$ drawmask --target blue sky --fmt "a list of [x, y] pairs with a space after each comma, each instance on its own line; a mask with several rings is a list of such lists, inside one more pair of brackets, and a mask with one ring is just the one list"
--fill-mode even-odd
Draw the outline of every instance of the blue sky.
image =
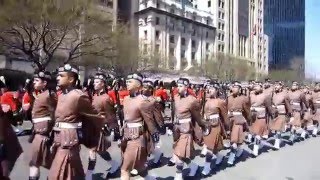
[[308, 76], [320, 78], [320, 0], [305, 0], [306, 2], [306, 32], [305, 48], [306, 70], [306, 75]]

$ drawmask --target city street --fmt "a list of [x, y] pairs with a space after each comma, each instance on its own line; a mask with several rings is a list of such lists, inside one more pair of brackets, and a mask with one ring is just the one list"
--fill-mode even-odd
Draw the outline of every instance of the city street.
[[[320, 155], [319, 151], [320, 143], [320, 137], [317, 138], [310, 138], [304, 141], [296, 143], [292, 146], [286, 145], [278, 151], [269, 150], [268, 152], [265, 152], [256, 158], [251, 158], [249, 154], [250, 150], [246, 146], [245, 151], [240, 161], [233, 167], [226, 167], [226, 157], [222, 166], [214, 170], [208, 179], [231, 180], [310, 180], [320, 180], [320, 173], [317, 165], [320, 160]], [[24, 152], [17, 162], [11, 176], [12, 180], [23, 180], [28, 178], [29, 169], [28, 168], [28, 162], [30, 151], [30, 145], [27, 141], [27, 136], [22, 136], [18, 138], [23, 146]], [[155, 176], [159, 179], [173, 179], [175, 172], [175, 168], [164, 165], [161, 167], [150, 171], [150, 174]], [[99, 157], [97, 163], [94, 179], [98, 180], [103, 179], [110, 165], [105, 161]], [[165, 157], [170, 157], [172, 152], [172, 136], [163, 135], [161, 139], [163, 149]], [[120, 152], [115, 143], [110, 151], [113, 158], [118, 159], [120, 158]], [[81, 155], [84, 167], [86, 168], [88, 156], [87, 149], [83, 148]], [[45, 180], [47, 175], [48, 170], [41, 169], [41, 180]], [[204, 159], [198, 157], [194, 160], [202, 166]], [[169, 158], [163, 158], [163, 162], [165, 165]], [[184, 174], [188, 173], [187, 167], [185, 167]], [[201, 151], [197, 150], [197, 154]]]

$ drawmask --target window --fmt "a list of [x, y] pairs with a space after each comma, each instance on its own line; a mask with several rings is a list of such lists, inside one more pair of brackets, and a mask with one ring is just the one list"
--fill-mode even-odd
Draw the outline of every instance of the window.
[[221, 34], [221, 41], [224, 41], [224, 34]]
[[181, 45], [184, 46], [185, 46], [185, 38], [181, 38]]
[[160, 23], [160, 18], [158, 17], [156, 17], [156, 25], [159, 25]]
[[144, 17], [146, 18], [144, 20], [146, 25], [148, 22], [148, 17]]
[[197, 5], [195, 5], [195, 9], [197, 9]]
[[185, 58], [185, 50], [182, 50], [181, 53], [181, 58]]
[[144, 33], [144, 38], [146, 41], [147, 37], [147, 30], [145, 30]]
[[221, 52], [224, 52], [224, 45], [221, 45]]
[[193, 61], [195, 58], [195, 54], [197, 53], [193, 52], [192, 51], [191, 58]]
[[211, 0], [209, 0], [208, 3], [208, 7], [211, 7]]
[[160, 8], [160, 3], [158, 1], [156, 4], [157, 9], [158, 8]]
[[156, 31], [155, 35], [156, 37], [155, 36], [156, 40], [158, 40], [160, 39], [160, 31]]
[[208, 26], [210, 22], [207, 18], [206, 23]]
[[175, 39], [174, 35], [170, 35], [170, 41], [169, 39], [170, 43], [175, 43]]
[[208, 43], [206, 43], [206, 50], [209, 50], [210, 44]]
[[160, 52], [160, 45], [158, 44], [156, 44], [155, 48], [155, 52]]
[[174, 48], [170, 48], [169, 50], [169, 54], [172, 56], [174, 56]]
[[224, 30], [224, 25], [225, 24], [221, 23], [221, 30]]
[[221, 29], [221, 22], [218, 22], [218, 29]]
[[192, 33], [192, 36], [195, 36], [196, 34], [196, 30], [194, 29]]
[[171, 8], [170, 11], [170, 13], [174, 14], [175, 12], [173, 8]]
[[206, 38], [210, 37], [209, 36], [209, 32], [207, 30], [206, 32]]
[[195, 48], [196, 44], [195, 40], [192, 40], [192, 48]]

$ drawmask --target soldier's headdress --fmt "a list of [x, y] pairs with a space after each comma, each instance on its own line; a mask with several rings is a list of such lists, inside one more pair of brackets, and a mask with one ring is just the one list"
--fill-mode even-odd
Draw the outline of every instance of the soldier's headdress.
[[78, 75], [79, 73], [79, 69], [77, 67], [70, 64], [66, 64], [64, 65], [60, 67], [59, 67], [58, 71], [61, 72], [69, 72], [74, 73]]
[[238, 86], [240, 89], [242, 87], [241, 83], [239, 81], [235, 81], [231, 84], [234, 86]]
[[182, 84], [186, 86], [187, 86], [191, 83], [190, 82], [187, 78], [180, 78], [177, 80], [177, 84]]
[[297, 81], [293, 81], [292, 84], [293, 85], [299, 86], [299, 83]]
[[7, 86], [6, 83], [5, 77], [4, 76], [0, 76], [0, 88], [3, 88]]
[[205, 87], [209, 89], [209, 88], [213, 88], [218, 89], [220, 88], [220, 84], [213, 82], [209, 82], [211, 83], [207, 83]]
[[35, 73], [33, 77], [35, 78], [39, 78], [43, 80], [46, 80], [47, 81], [52, 79], [51, 73], [47, 71], [40, 71], [36, 73]]
[[266, 78], [265, 81], [266, 82], [272, 83], [271, 82], [270, 78]]
[[285, 84], [281, 81], [276, 81], [273, 83], [283, 86]]
[[131, 73], [133, 74], [129, 74], [127, 77], [127, 79], [134, 79], [140, 81], [142, 85], [143, 79], [143, 75], [139, 73]]
[[98, 79], [104, 81], [106, 84], [107, 81], [110, 77], [102, 73], [99, 72], [95, 74], [94, 79]]
[[258, 85], [262, 87], [263, 87], [263, 83], [258, 81], [259, 82], [255, 82], [254, 85]]
[[143, 83], [143, 87], [153, 88], [154, 87], [154, 83], [152, 81], [148, 80], [144, 80]]

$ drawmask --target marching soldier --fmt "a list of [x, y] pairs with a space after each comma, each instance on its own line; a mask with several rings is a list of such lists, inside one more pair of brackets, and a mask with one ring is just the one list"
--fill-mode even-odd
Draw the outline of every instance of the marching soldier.
[[302, 129], [301, 129], [302, 125], [302, 120], [304, 107], [309, 108], [307, 103], [306, 102], [305, 94], [299, 89], [299, 85], [298, 82], [294, 81], [292, 84], [291, 90], [289, 90], [288, 94], [293, 113], [292, 114], [292, 118], [291, 116], [289, 124], [291, 127], [291, 134], [290, 139], [289, 139], [291, 143], [295, 143], [294, 142], [296, 138], [297, 130], [301, 130], [300, 131], [302, 130], [301, 136], [305, 135], [306, 132]]
[[251, 131], [254, 136], [254, 140], [253, 153], [254, 156], [258, 156], [261, 142], [261, 139], [264, 134], [264, 133], [268, 127], [267, 117], [269, 115], [273, 116], [272, 108], [271, 105], [271, 101], [269, 92], [264, 92], [262, 83], [256, 83], [254, 87], [254, 91], [250, 95], [251, 106], [250, 111], [251, 109], [252, 120], [254, 121], [251, 127]]
[[228, 130], [228, 124], [229, 126], [228, 117], [227, 106], [225, 100], [219, 98], [219, 85], [215, 83], [211, 83], [206, 86], [208, 94], [206, 100], [204, 107], [204, 118], [206, 126], [207, 132], [204, 133], [203, 141], [206, 146], [207, 150], [205, 161], [204, 168], [202, 172], [202, 175], [206, 176], [210, 174], [211, 168], [211, 164], [213, 156], [216, 156], [216, 160], [215, 164], [218, 165], [223, 161], [223, 155], [218, 152], [223, 149], [223, 139], [227, 138], [226, 130]]
[[275, 150], [280, 149], [281, 141], [281, 133], [285, 131], [285, 128], [287, 116], [290, 116], [292, 113], [292, 111], [289, 100], [289, 97], [286, 91], [283, 87], [284, 86], [282, 82], [278, 81], [276, 82], [275, 83], [275, 90], [272, 99], [272, 105], [276, 115], [278, 115], [271, 121], [270, 125], [270, 129], [275, 132], [275, 139], [274, 146]]
[[[97, 73], [94, 77], [93, 82], [94, 93], [92, 97], [92, 105], [94, 108], [104, 119], [103, 124], [104, 122], [105, 126], [101, 131], [97, 151], [100, 154], [104, 157], [109, 157], [105, 159], [110, 163], [111, 167], [107, 177], [114, 177], [116, 172], [120, 168], [120, 163], [112, 159], [110, 155], [107, 151], [111, 144], [110, 140], [105, 136], [108, 136], [110, 130], [113, 131], [115, 136], [119, 136], [119, 128], [116, 116], [113, 102], [107, 93], [106, 87], [107, 83], [107, 76], [101, 73]], [[86, 179], [92, 179], [92, 174], [96, 163], [96, 159], [89, 159], [89, 163], [88, 170], [86, 175]], [[94, 155], [95, 151], [92, 151], [90, 153]]]
[[236, 157], [240, 157], [242, 154], [243, 150], [241, 147], [242, 143], [243, 145], [244, 137], [244, 131], [248, 131], [248, 122], [246, 121], [250, 121], [250, 104], [248, 96], [245, 96], [241, 94], [242, 88], [240, 83], [235, 81], [231, 87], [231, 94], [228, 98], [228, 115], [230, 119], [231, 127], [231, 137], [230, 141], [231, 145], [231, 151], [228, 159], [228, 163], [229, 165], [233, 165]]
[[[68, 64], [66, 64], [58, 69], [57, 84], [61, 89], [62, 93], [58, 98], [55, 114], [56, 121], [54, 127], [54, 142], [51, 148], [53, 152], [56, 152], [50, 169], [49, 171], [48, 180], [83, 180], [85, 176], [80, 157], [80, 143], [83, 143], [87, 148], [95, 150], [98, 144], [99, 135], [102, 128], [104, 119], [94, 110], [88, 96], [80, 90], [75, 88], [79, 76], [79, 72], [77, 68]], [[90, 159], [95, 159], [95, 153], [90, 153]]]
[[141, 89], [143, 80], [143, 76], [138, 73], [127, 75], [127, 79], [126, 83], [130, 96], [125, 97], [123, 104], [124, 117], [123, 136], [121, 143], [121, 147], [123, 158], [123, 162], [121, 168], [121, 179], [126, 180], [130, 179], [130, 172], [134, 169], [136, 169], [142, 177], [147, 179], [152, 177], [148, 176], [148, 171], [145, 165], [147, 158], [150, 153], [150, 145], [148, 141], [149, 137], [155, 143], [159, 143], [159, 134], [157, 130], [156, 125], [153, 118], [154, 115], [152, 111], [154, 109], [153, 104], [148, 98], [140, 94]]
[[316, 83], [316, 84], [312, 93], [312, 98], [313, 110], [313, 114], [314, 114], [312, 118], [314, 125], [312, 133], [312, 136], [317, 136], [318, 132], [319, 125], [320, 119], [320, 82]]
[[[157, 125], [158, 131], [162, 133], [162, 134], [165, 133], [164, 120], [163, 116], [162, 115], [162, 108], [161, 110], [162, 105], [160, 103], [156, 98], [152, 96], [153, 92], [153, 88], [154, 86], [152, 81], [145, 80], [144, 82], [143, 80], [143, 89], [142, 94], [147, 97], [148, 97], [151, 103], [153, 103], [153, 108], [154, 108], [152, 112], [154, 113], [154, 119]], [[158, 167], [161, 163], [161, 158], [163, 155], [163, 154], [160, 148], [160, 143], [156, 144], [151, 146], [153, 147], [150, 148], [154, 148], [153, 152], [152, 153], [154, 158], [153, 159], [150, 166], [154, 168], [154, 167]]]
[[314, 106], [313, 101], [312, 92], [311, 92], [309, 87], [307, 86], [306, 85], [303, 89], [303, 93], [304, 93], [306, 99], [306, 103], [309, 108], [305, 107], [303, 108], [304, 112], [303, 115], [302, 126], [304, 130], [301, 135], [301, 138], [304, 139], [305, 139], [307, 134], [309, 134], [308, 131], [308, 127], [311, 127], [313, 125], [313, 121], [312, 119]]
[[39, 167], [41, 166], [45, 168], [50, 168], [52, 159], [50, 152], [51, 141], [50, 136], [54, 123], [54, 119], [53, 115], [55, 110], [56, 104], [56, 98], [54, 92], [49, 88], [49, 84], [51, 80], [51, 76], [49, 72], [43, 72], [41, 71], [34, 75], [33, 86], [34, 84], [34, 90], [38, 92], [34, 100], [33, 105], [32, 112], [33, 134], [34, 132], [32, 143], [32, 149], [30, 165], [30, 171], [29, 180], [38, 180], [40, 176], [40, 171]]
[[198, 169], [198, 165], [194, 162], [191, 162], [194, 157], [194, 148], [193, 141], [200, 142], [202, 137], [200, 137], [200, 133], [202, 134], [200, 127], [204, 130], [205, 126], [201, 119], [200, 110], [201, 108], [199, 102], [195, 97], [189, 94], [188, 88], [189, 84], [189, 80], [184, 78], [180, 78], [177, 82], [178, 86], [178, 92], [179, 94], [174, 97], [176, 119], [174, 123], [174, 150], [173, 159], [176, 165], [176, 179], [182, 179], [182, 173], [184, 162], [189, 164], [190, 171], [188, 177], [194, 177]]

